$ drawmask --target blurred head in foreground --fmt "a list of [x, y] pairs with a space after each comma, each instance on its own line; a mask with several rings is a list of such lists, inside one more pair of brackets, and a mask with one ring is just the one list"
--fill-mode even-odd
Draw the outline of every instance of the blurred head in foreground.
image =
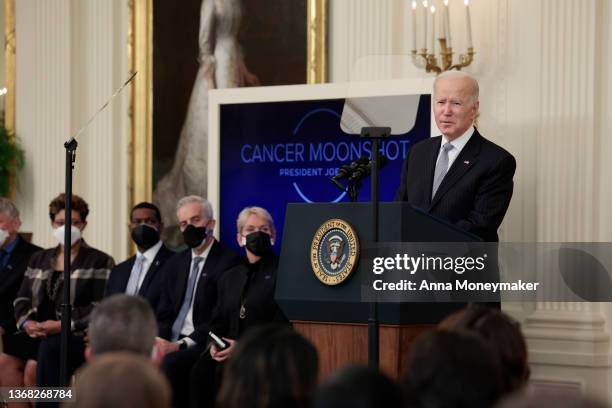
[[453, 314], [440, 323], [440, 329], [455, 331], [469, 331], [483, 339], [493, 350], [498, 356], [502, 371], [503, 393], [509, 394], [524, 387], [529, 379], [530, 371], [528, 364], [527, 345], [518, 322], [499, 310], [480, 305], [472, 305]]
[[316, 384], [318, 372], [318, 355], [313, 345], [301, 335], [287, 326], [265, 325], [253, 329], [245, 334], [238, 343], [235, 353], [228, 361], [224, 372], [223, 383], [218, 398], [218, 408], [261, 408], [308, 407]]
[[171, 394], [169, 385], [164, 376], [152, 364], [148, 358], [130, 353], [107, 353], [93, 360], [77, 373], [75, 391], [75, 404], [64, 404], [65, 407], [84, 408], [132, 408], [136, 407], [159, 408], [170, 408]]

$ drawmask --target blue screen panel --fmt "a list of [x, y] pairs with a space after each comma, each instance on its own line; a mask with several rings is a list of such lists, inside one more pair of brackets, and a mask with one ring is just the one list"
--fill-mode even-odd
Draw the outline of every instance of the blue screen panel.
[[[274, 218], [277, 230], [277, 242], [281, 243], [286, 204], [294, 202], [332, 202], [349, 201], [348, 195], [340, 190], [330, 180], [340, 166], [371, 154], [371, 142], [354, 135], [345, 133], [340, 126], [345, 99], [233, 104], [222, 105], [220, 111], [220, 239], [238, 251], [235, 222], [238, 214], [244, 207], [256, 205], [266, 208]], [[419, 95], [416, 112], [406, 112], [406, 116], [415, 115], [414, 126], [406, 133], [393, 136], [381, 142], [380, 153], [386, 156], [389, 162], [380, 172], [380, 201], [392, 201], [399, 186], [402, 164], [411, 145], [430, 136], [430, 95]], [[363, 184], [357, 201], [370, 201], [370, 184], [368, 178]], [[279, 243], [274, 248], [280, 254]]]

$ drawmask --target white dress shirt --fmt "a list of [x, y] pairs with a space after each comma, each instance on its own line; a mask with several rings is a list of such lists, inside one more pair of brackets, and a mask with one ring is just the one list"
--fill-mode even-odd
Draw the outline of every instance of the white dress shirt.
[[[448, 153], [448, 166], [447, 171], [451, 167], [454, 161], [468, 142], [472, 136], [475, 130], [475, 129], [472, 125], [465, 133], [459, 137], [450, 142], [453, 147]], [[438, 159], [442, 151], [442, 146], [449, 141], [446, 136], [442, 135], [442, 139], [438, 156]]]
[[138, 250], [136, 256], [143, 256], [144, 258], [142, 267], [142, 271], [139, 278], [137, 285], [136, 294], [139, 291], [141, 286], [145, 279], [147, 273], [161, 247], [163, 244], [161, 240], [159, 242], [147, 250], [143, 254]]
[[[198, 271], [197, 270], [198, 275], [195, 282], [193, 295], [191, 301], [183, 326], [180, 332], [180, 334], [184, 336], [188, 336], [192, 334], [195, 329], [193, 322], [193, 308], [194, 300], [197, 294], [198, 284], [201, 277], [202, 271], [206, 262], [211, 249], [214, 243], [211, 243], [201, 255], [197, 255], [192, 252], [192, 261], [190, 264], [190, 274], [193, 266], [193, 259], [196, 257], [201, 257], [205, 259], [200, 263]], [[189, 346], [196, 343], [192, 339], [188, 338], [184, 338]]]

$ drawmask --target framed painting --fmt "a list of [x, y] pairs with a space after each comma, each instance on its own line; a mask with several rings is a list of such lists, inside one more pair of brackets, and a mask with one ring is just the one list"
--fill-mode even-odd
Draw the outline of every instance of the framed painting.
[[[0, 22], [3, 26], [3, 30], [0, 31], [4, 37], [4, 52], [1, 57], [3, 69], [0, 78], [0, 110], [0, 119], [3, 125], [8, 131], [9, 138], [14, 137], [15, 133], [15, 65], [16, 61], [15, 44], [15, 0], [4, 0], [2, 5], [0, 5]], [[8, 197], [14, 199], [16, 195], [16, 181], [14, 177], [9, 177], [8, 182]]]
[[153, 201], [160, 207], [164, 221], [169, 228], [165, 235], [166, 240], [176, 234], [174, 210], [177, 198], [189, 194], [206, 195], [207, 90], [214, 88], [281, 85], [326, 82], [326, 0], [184, 0], [178, 3], [161, 0], [133, 0], [129, 3], [130, 11], [129, 50], [130, 71], [138, 71], [131, 94], [130, 171], [130, 207], [139, 201]]

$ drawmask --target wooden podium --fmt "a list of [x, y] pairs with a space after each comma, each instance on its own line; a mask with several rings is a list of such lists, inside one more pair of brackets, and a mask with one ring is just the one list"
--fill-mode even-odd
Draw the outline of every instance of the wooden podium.
[[[287, 209], [280, 262], [276, 288], [276, 300], [287, 317], [292, 321], [294, 328], [310, 340], [319, 351], [320, 375], [324, 376], [336, 369], [350, 363], [367, 364], [368, 340], [367, 329], [368, 303], [361, 301], [361, 280], [358, 269], [345, 281], [336, 286], [329, 286], [320, 282], [313, 273], [310, 261], [310, 249], [312, 240], [318, 228], [329, 219], [338, 218], [348, 222], [355, 230], [361, 244], [371, 241], [371, 210], [368, 203], [343, 203], [339, 204], [289, 204]], [[454, 311], [464, 307], [465, 303], [380, 303], [378, 310], [379, 332], [379, 354], [380, 368], [392, 378], [397, 378], [404, 369], [404, 365], [411, 346], [418, 335], [433, 328], [443, 318]], [[480, 240], [474, 236], [416, 209], [405, 203], [381, 203], [380, 208], [380, 225], [379, 236], [381, 242], [470, 242]]]
[[[338, 368], [351, 363], [368, 365], [368, 324], [342, 323], [332, 323], [293, 321], [294, 328], [314, 344], [319, 353], [320, 379]], [[432, 329], [436, 326], [432, 324], [412, 325], [393, 325], [381, 324], [379, 328], [380, 344], [379, 342], [380, 351], [379, 355], [380, 369], [392, 378], [398, 378], [404, 370], [407, 356], [413, 342], [422, 332]]]

